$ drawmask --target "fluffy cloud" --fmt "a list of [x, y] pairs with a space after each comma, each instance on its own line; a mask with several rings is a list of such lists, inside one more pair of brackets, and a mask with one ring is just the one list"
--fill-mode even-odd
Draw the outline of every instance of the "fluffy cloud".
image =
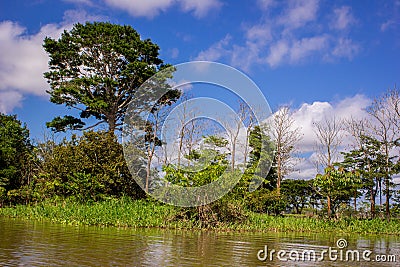
[[290, 1], [287, 9], [285, 13], [279, 20], [280, 23], [284, 25], [288, 28], [293, 29], [298, 28], [303, 26], [307, 23], [316, 19], [319, 5], [319, 0], [293, 0], [295, 1]]
[[272, 45], [270, 47], [269, 55], [267, 56], [266, 61], [271, 67], [274, 67], [281, 63], [286, 55], [287, 55], [289, 51], [289, 47], [288, 42], [284, 40], [281, 40]]
[[11, 112], [13, 108], [20, 105], [24, 94], [30, 94], [42, 96], [46, 95], [45, 91], [49, 88], [47, 83], [42, 74], [47, 71], [48, 57], [42, 46], [43, 40], [46, 36], [54, 38], [58, 38], [65, 29], [70, 29], [74, 23], [99, 18], [89, 16], [84, 12], [70, 10], [65, 12], [63, 22], [59, 24], [49, 24], [42, 26], [38, 33], [32, 34], [26, 34], [26, 28], [15, 22], [9, 21], [0, 22], [0, 93], [2, 97], [0, 99], [0, 111]]
[[43, 95], [47, 86], [46, 82], [43, 78], [43, 73], [47, 68], [47, 62], [48, 58], [41, 45], [45, 37], [53, 35], [57, 30], [56, 25], [47, 25], [41, 28], [40, 32], [34, 35], [28, 36], [24, 34], [26, 29], [15, 23], [10, 21], [0, 22], [0, 80], [2, 81], [0, 85], [0, 90], [17, 89], [24, 92], [39, 95]]
[[183, 11], [188, 12], [193, 12], [196, 17], [200, 18], [206, 16], [210, 10], [212, 10], [219, 9], [222, 5], [222, 3], [217, 0], [201, 0], [203, 1], [195, 0], [181, 0], [179, 1]]
[[328, 43], [328, 39], [327, 36], [315, 36], [317, 37], [306, 38], [302, 38], [302, 39], [295, 42], [292, 47], [290, 51], [290, 58], [291, 62], [297, 62], [307, 57], [314, 52], [323, 50], [327, 47]]
[[[303, 137], [299, 144], [300, 150], [303, 152], [312, 152], [314, 148], [316, 137], [313, 124], [316, 122], [321, 122], [326, 118], [337, 117], [335, 118], [348, 119], [352, 118], [360, 119], [368, 116], [365, 110], [371, 103], [370, 99], [363, 95], [356, 95], [350, 98], [346, 98], [334, 104], [327, 102], [315, 102], [311, 104], [307, 103], [302, 104], [301, 107], [294, 112], [293, 117], [295, 122], [295, 126], [301, 128], [301, 132]], [[345, 142], [349, 143], [350, 139]]]
[[137, 17], [145, 17], [152, 18], [156, 16], [170, 8], [175, 5], [179, 5], [184, 12], [192, 12], [197, 17], [204, 17], [211, 10], [220, 8], [222, 5], [220, 1], [216, 0], [205, 0], [201, 1], [193, 0], [148, 0], [144, 1], [142, 0], [104, 0], [104, 2], [110, 6], [118, 9], [125, 10], [131, 15]]
[[14, 108], [20, 106], [23, 98], [22, 94], [18, 92], [14, 91], [0, 91], [0, 112], [3, 113], [8, 113], [12, 111], [13, 109]]

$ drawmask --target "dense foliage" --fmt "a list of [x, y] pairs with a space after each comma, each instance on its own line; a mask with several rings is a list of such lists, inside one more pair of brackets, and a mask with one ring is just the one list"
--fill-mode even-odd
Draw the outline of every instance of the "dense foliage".
[[81, 201], [94, 200], [100, 200], [110, 196], [118, 196], [125, 195], [137, 198], [144, 197], [142, 190], [137, 185], [129, 172], [123, 156], [122, 146], [117, 142], [117, 138], [112, 133], [101, 131], [98, 132], [90, 131], [85, 133], [80, 137], [72, 136], [70, 141], [65, 140], [59, 144], [54, 146], [41, 163], [41, 167], [34, 181], [36, 189], [40, 194], [40, 196], [50, 198], [55, 196], [68, 197], [73, 197]]
[[[84, 24], [77, 23], [70, 32], [64, 31], [59, 41], [47, 37], [44, 41], [44, 48], [50, 57], [49, 66], [50, 70], [44, 74], [49, 83], [51, 88], [48, 92], [51, 96], [50, 101], [56, 104], [79, 110], [79, 117], [68, 115], [62, 118], [57, 117], [46, 125], [57, 131], [63, 131], [67, 129], [84, 129], [86, 124], [85, 120], [92, 118], [98, 122], [85, 128], [90, 128], [102, 123], [108, 124], [110, 133], [121, 126], [128, 106], [138, 88], [149, 78], [166, 66], [159, 57], [159, 47], [148, 39], [142, 40], [137, 32], [130, 26], [124, 26], [103, 22], [88, 23]], [[144, 102], [150, 100], [146, 99], [140, 100]]]
[[0, 208], [5, 200], [11, 200], [13, 193], [20, 188], [29, 182], [31, 153], [33, 148], [30, 142], [28, 129], [14, 116], [5, 115], [0, 113]]

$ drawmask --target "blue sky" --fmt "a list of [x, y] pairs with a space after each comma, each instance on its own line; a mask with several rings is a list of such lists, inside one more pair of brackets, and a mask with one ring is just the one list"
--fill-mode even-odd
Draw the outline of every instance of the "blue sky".
[[[57, 38], [64, 29], [69, 30], [75, 22], [95, 21], [109, 21], [113, 23], [131, 25], [145, 38], [149, 38], [160, 46], [161, 58], [167, 63], [176, 64], [194, 60], [209, 60], [228, 64], [246, 73], [262, 90], [274, 111], [279, 105], [291, 103], [296, 111], [299, 125], [304, 125], [304, 135], [311, 133], [307, 126], [314, 118], [326, 113], [354, 114], [362, 116], [363, 110], [373, 98], [400, 83], [400, 1], [335, 1], [301, 0], [285, 1], [263, 0], [239, 1], [217, 0], [104, 0], [100, 1], [84, 0], [14, 0], [16, 1], [0, 1], [0, 112], [15, 114], [28, 125], [34, 138], [40, 138], [46, 121], [50, 121], [55, 115], [65, 115], [66, 109], [49, 102], [45, 91], [49, 88], [41, 74], [47, 69], [47, 56], [41, 46], [45, 36]], [[303, 140], [304, 147], [310, 144]]]

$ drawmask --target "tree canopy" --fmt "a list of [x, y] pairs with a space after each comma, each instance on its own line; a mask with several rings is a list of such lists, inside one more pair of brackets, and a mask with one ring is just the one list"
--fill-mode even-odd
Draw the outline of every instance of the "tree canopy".
[[[129, 25], [117, 25], [106, 22], [88, 22], [84, 24], [75, 24], [72, 30], [64, 32], [58, 40], [47, 37], [44, 41], [43, 47], [49, 55], [49, 71], [43, 74], [50, 85], [50, 102], [78, 110], [79, 116], [68, 115], [63, 117], [57, 117], [52, 121], [46, 125], [56, 131], [63, 131], [67, 129], [88, 129], [103, 123], [108, 124], [109, 131], [113, 132], [121, 126], [127, 107], [138, 88], [149, 78], [166, 66], [159, 57], [159, 46], [148, 39], [142, 40], [138, 32]], [[87, 119], [91, 119], [92, 124], [87, 126]]]

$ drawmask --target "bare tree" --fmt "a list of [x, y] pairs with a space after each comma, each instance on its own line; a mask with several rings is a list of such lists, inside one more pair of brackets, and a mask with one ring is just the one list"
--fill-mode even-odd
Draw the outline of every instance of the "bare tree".
[[250, 107], [243, 102], [239, 102], [239, 116], [246, 126], [246, 132], [243, 144], [244, 162], [245, 164], [247, 161], [247, 159], [249, 151], [249, 138], [252, 128], [254, 125], [256, 120], [254, 115]]
[[228, 141], [229, 141], [229, 150], [231, 158], [231, 169], [233, 172], [236, 167], [239, 154], [241, 151], [243, 158], [243, 162], [247, 162], [247, 156], [249, 149], [248, 142], [248, 138], [255, 120], [253, 112], [247, 104], [240, 99], [238, 102], [238, 107], [234, 115], [228, 118], [227, 117], [221, 118], [222, 125], [225, 129]]
[[395, 88], [388, 91], [384, 97], [386, 99], [387, 105], [387, 109], [389, 113], [391, 122], [392, 122], [397, 130], [398, 134], [400, 131], [400, 94], [399, 90], [395, 87]]
[[316, 161], [317, 170], [320, 171], [320, 166], [327, 167], [332, 167], [334, 162], [336, 162], [339, 158], [339, 148], [342, 143], [343, 139], [343, 121], [334, 117], [330, 119], [326, 118], [323, 121], [314, 123], [314, 131], [316, 135], [317, 139], [316, 147], [317, 155], [317, 163]]
[[288, 174], [293, 171], [295, 163], [293, 159], [293, 154], [296, 150], [296, 146], [298, 142], [301, 138], [300, 129], [299, 127], [295, 127], [295, 122], [293, 118], [293, 114], [288, 106], [283, 106], [273, 115], [273, 119], [272, 123], [271, 132], [273, 140], [275, 143], [275, 160], [277, 175], [277, 189], [278, 193], [280, 192], [281, 182], [284, 177]]

